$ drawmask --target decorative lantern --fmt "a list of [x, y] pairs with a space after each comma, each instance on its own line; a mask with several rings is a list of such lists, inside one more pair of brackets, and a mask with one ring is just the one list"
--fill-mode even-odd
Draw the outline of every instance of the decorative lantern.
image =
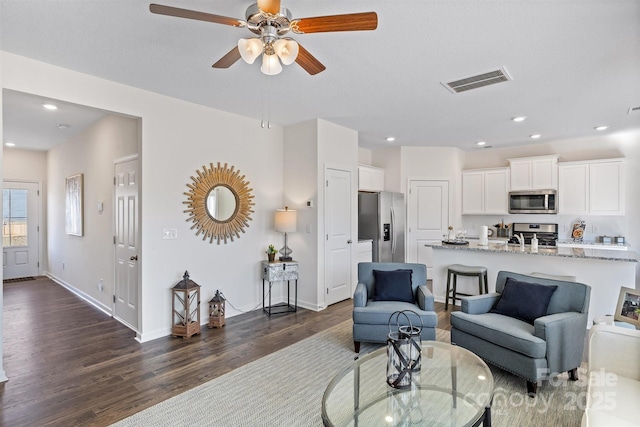
[[[421, 365], [421, 331], [423, 327], [422, 320], [418, 314], [410, 310], [394, 312], [388, 320], [389, 332], [387, 342], [387, 354], [388, 358], [387, 367], [387, 382], [391, 387], [401, 389], [406, 389], [411, 387], [412, 377], [420, 371]], [[407, 312], [412, 313], [417, 316], [421, 323], [421, 328], [412, 325]], [[397, 331], [391, 332], [391, 323], [394, 316], [396, 316], [396, 321]], [[407, 326], [400, 326], [400, 316], [404, 316], [408, 324]]]
[[200, 317], [200, 286], [191, 280], [186, 270], [182, 280], [172, 288], [172, 313], [173, 317], [172, 322], [172, 336], [181, 336], [184, 338], [189, 338], [193, 335], [201, 333]]
[[216, 294], [209, 302], [209, 319], [208, 328], [222, 328], [225, 324], [225, 299], [217, 289]]

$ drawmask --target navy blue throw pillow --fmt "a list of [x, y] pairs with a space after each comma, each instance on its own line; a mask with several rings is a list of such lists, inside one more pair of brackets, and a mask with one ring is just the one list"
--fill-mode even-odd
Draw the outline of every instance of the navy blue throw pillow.
[[412, 270], [408, 269], [402, 270], [387, 271], [377, 270], [373, 270], [374, 280], [374, 301], [401, 301], [413, 303], [414, 299], [412, 284]]
[[546, 315], [548, 305], [553, 294], [558, 286], [550, 286], [533, 283], [524, 282], [508, 277], [506, 283], [500, 298], [497, 302], [495, 306], [490, 312], [504, 315], [522, 320], [532, 324], [534, 323], [535, 319]]

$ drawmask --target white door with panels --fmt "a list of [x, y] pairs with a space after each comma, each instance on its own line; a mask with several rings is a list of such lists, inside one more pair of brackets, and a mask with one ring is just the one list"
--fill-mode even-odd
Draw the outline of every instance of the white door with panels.
[[139, 199], [139, 182], [140, 178], [138, 157], [115, 164], [115, 274], [114, 295], [114, 317], [135, 330], [138, 330], [139, 290], [139, 265], [138, 260], [140, 245], [138, 197]]
[[425, 244], [439, 242], [443, 239], [443, 235], [447, 233], [449, 224], [449, 180], [409, 180], [408, 212], [407, 245], [407, 262], [421, 263], [427, 265], [427, 273], [429, 278], [433, 267], [432, 254], [432, 249], [425, 247]]
[[39, 204], [39, 183], [25, 182], [3, 181], [3, 279], [9, 279], [35, 276], [39, 275]]
[[325, 264], [324, 271], [326, 295], [325, 302], [328, 305], [350, 298], [352, 294], [351, 278], [352, 260], [352, 189], [351, 184], [352, 176], [349, 170], [325, 168]]

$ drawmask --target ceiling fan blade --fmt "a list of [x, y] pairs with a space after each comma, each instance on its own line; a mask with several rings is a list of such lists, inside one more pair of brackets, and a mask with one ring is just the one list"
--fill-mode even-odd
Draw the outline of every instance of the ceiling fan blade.
[[374, 30], [377, 28], [378, 18], [376, 12], [362, 12], [364, 13], [345, 14], [306, 18], [293, 20], [290, 25], [292, 31], [299, 34], [324, 32]]
[[191, 10], [156, 4], [150, 4], [149, 8], [152, 13], [189, 19], [197, 20], [238, 27], [245, 27], [247, 23], [241, 20], [229, 17]]
[[295, 61], [306, 71], [311, 75], [317, 74], [325, 70], [327, 68], [321, 63], [312, 55], [304, 48], [298, 43], [298, 54]]
[[241, 58], [240, 52], [237, 46], [236, 46], [212, 66], [214, 68], [228, 68], [236, 62]]
[[257, 4], [259, 9], [264, 12], [269, 14], [274, 15], [278, 14], [280, 11], [280, 0], [257, 0]]

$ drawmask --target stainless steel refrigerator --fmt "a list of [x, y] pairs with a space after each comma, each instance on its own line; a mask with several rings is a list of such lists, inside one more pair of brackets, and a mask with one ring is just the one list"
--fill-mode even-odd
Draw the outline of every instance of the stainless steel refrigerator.
[[372, 261], [377, 262], [405, 262], [405, 208], [404, 193], [384, 192], [376, 193], [358, 192], [358, 239], [373, 239], [373, 252]]

